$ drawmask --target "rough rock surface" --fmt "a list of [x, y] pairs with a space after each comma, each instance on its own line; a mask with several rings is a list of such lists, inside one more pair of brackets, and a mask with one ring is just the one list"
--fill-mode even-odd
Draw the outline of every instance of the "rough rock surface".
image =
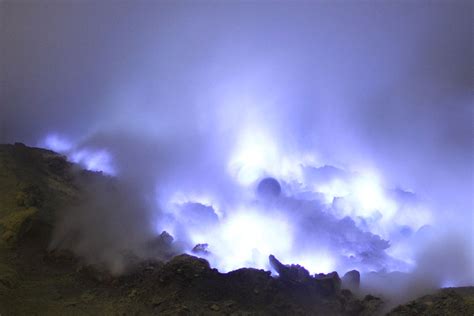
[[461, 315], [470, 316], [474, 315], [474, 287], [466, 287], [462, 288], [448, 288], [440, 290], [439, 292], [431, 295], [427, 295], [403, 305], [401, 305], [393, 309], [387, 316], [416, 316], [420, 315], [424, 316], [439, 315]]

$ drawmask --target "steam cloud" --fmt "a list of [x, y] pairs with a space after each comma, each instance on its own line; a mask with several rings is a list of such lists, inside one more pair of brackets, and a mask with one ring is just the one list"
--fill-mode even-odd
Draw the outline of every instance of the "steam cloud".
[[[282, 259], [300, 263], [315, 271], [357, 268], [365, 272], [375, 289], [381, 281], [369, 271], [402, 271], [415, 273], [410, 278], [427, 287], [472, 284], [474, 247], [472, 231], [473, 189], [472, 59], [471, 24], [472, 1], [435, 2], [259, 2], [246, 3], [96, 2], [78, 3], [4, 1], [0, 3], [1, 94], [0, 99], [0, 136], [4, 142], [21, 141], [58, 150], [87, 168], [116, 175], [126, 187], [127, 199], [112, 202], [96, 196], [78, 212], [70, 211], [62, 220], [52, 246], [70, 247], [90, 262], [105, 264], [118, 273], [122, 269], [124, 248], [143, 258], [151, 255], [139, 245], [166, 230], [174, 236], [179, 249], [188, 249], [198, 243], [209, 243], [211, 263], [225, 269], [238, 268], [240, 264], [263, 267], [263, 260], [271, 250]], [[254, 195], [260, 179], [275, 176], [282, 188], [282, 194], [271, 198]], [[428, 267], [434, 262], [447, 268], [441, 272]], [[398, 289], [410, 287], [406, 281]]]

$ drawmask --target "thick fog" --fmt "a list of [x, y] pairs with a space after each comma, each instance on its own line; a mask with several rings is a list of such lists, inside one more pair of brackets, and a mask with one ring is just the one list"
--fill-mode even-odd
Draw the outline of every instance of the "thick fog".
[[[0, 141], [48, 147], [63, 153], [85, 167], [117, 176], [139, 197], [146, 197], [147, 211], [134, 211], [132, 202], [120, 208], [124, 221], [142, 215], [131, 228], [143, 221], [145, 228], [127, 232], [138, 239], [168, 231], [184, 249], [196, 242], [209, 244], [210, 262], [225, 271], [243, 266], [267, 267], [261, 260], [273, 252], [287, 263], [302, 263], [314, 272], [357, 268], [363, 271], [400, 271], [432, 276], [427, 287], [472, 284], [473, 244], [473, 88], [472, 1], [314, 1], [308, 2], [272, 1], [250, 2], [84, 1], [1, 1], [0, 6]], [[98, 222], [83, 215], [77, 222], [70, 210], [57, 236]], [[270, 197], [255, 192], [261, 178], [274, 176], [281, 186], [281, 193]], [[99, 261], [95, 242], [69, 245], [91, 262]], [[121, 237], [102, 246], [117, 250], [125, 241]], [[109, 225], [110, 236], [120, 236], [120, 225]], [[101, 199], [88, 209], [107, 208]], [[105, 230], [94, 229], [92, 237]], [[234, 257], [247, 252], [248, 258]]]

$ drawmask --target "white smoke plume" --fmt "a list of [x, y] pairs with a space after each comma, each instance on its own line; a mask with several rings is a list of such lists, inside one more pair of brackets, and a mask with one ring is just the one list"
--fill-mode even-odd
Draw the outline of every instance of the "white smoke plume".
[[[62, 220], [55, 243], [66, 245], [91, 262], [99, 262], [118, 272], [122, 269], [124, 247], [143, 259], [148, 255], [141, 245], [164, 230], [174, 236], [178, 249], [190, 251], [196, 243], [208, 243], [210, 263], [224, 270], [247, 266], [267, 268], [266, 258], [271, 252], [285, 262], [305, 264], [313, 273], [356, 268], [369, 275], [371, 271], [412, 273], [410, 279], [431, 287], [472, 284], [473, 162], [471, 1], [436, 2], [225, 2], [42, 2], [4, 1], [0, 3], [0, 62], [1, 70], [0, 121], [3, 141], [45, 146], [63, 153], [89, 170], [99, 170], [117, 177], [130, 196], [113, 202], [98, 196], [77, 216], [73, 210]], [[278, 179], [282, 192], [270, 198], [257, 193], [258, 182], [267, 177]], [[444, 271], [430, 270], [428, 262], [438, 262]], [[82, 237], [74, 241], [67, 239], [72, 230]]]

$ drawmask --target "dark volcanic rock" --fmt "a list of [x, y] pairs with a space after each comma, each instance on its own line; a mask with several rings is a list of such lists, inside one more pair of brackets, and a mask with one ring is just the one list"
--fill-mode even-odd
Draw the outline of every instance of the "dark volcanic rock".
[[311, 279], [309, 272], [303, 267], [299, 265], [285, 265], [280, 262], [275, 256], [271, 255], [270, 254], [269, 259], [270, 264], [280, 276], [281, 280], [290, 282], [294, 282], [298, 283], [307, 282]]
[[174, 255], [178, 254], [173, 246], [174, 239], [167, 231], [163, 231], [160, 235], [148, 241], [145, 246], [148, 254], [152, 258], [154, 257], [166, 259], [171, 259]]
[[210, 267], [209, 263], [205, 259], [199, 258], [194, 257], [186, 254], [182, 254], [175, 257], [163, 266], [162, 280], [165, 282], [167, 281], [182, 280], [188, 280], [193, 279], [200, 276], [204, 274], [208, 274], [213, 272]]
[[282, 282], [286, 282], [298, 284], [304, 284], [314, 290], [314, 294], [320, 296], [334, 296], [338, 294], [341, 288], [341, 280], [336, 272], [332, 272], [328, 274], [318, 274], [312, 277], [306, 269], [299, 265], [284, 265], [272, 255], [270, 255], [269, 260], [271, 265], [279, 275]]
[[416, 316], [420, 315], [424, 316], [439, 315], [451, 316], [464, 315], [469, 316], [474, 315], [474, 287], [466, 287], [462, 288], [450, 288], [444, 289], [434, 294], [421, 297], [406, 304], [398, 306], [391, 311], [388, 316]]
[[[0, 145], [0, 314], [5, 315], [339, 315], [379, 315], [381, 300], [371, 295], [359, 300], [348, 290], [340, 289], [340, 280], [336, 273], [313, 276], [303, 267], [296, 265], [285, 265], [273, 257], [272, 264], [281, 277], [272, 277], [268, 271], [246, 268], [226, 273], [212, 269], [206, 260], [187, 255], [180, 255], [165, 263], [159, 261], [164, 254], [175, 255], [170, 251], [162, 251], [172, 248], [173, 240], [169, 234], [164, 233], [144, 244], [145, 252], [157, 255], [150, 258], [142, 258], [127, 252], [118, 254], [132, 267], [119, 276], [112, 275], [102, 266], [85, 264], [72, 252], [56, 247], [48, 247], [56, 216], [68, 208], [84, 200], [87, 188], [99, 186], [113, 189], [116, 180], [95, 172], [79, 171], [80, 167], [64, 160], [62, 156], [50, 151], [18, 144], [14, 145]], [[472, 289], [465, 294], [444, 292], [437, 296], [429, 296], [395, 309], [391, 315], [474, 315], [472, 305], [474, 294]], [[212, 221], [211, 209], [194, 205], [187, 210], [208, 214]], [[268, 190], [279, 196], [281, 188], [269, 182]], [[370, 246], [382, 247], [379, 240], [370, 240]]]
[[202, 243], [204, 244], [198, 244], [193, 247], [192, 252], [198, 255], [207, 255], [211, 252], [208, 251], [208, 244], [206, 243]]
[[337, 272], [330, 272], [332, 273], [325, 274], [321, 274], [315, 275], [315, 280], [321, 294], [328, 296], [334, 295], [338, 294], [341, 288], [341, 280]]
[[175, 298], [182, 304], [189, 306], [200, 304], [199, 309], [191, 308], [193, 312], [200, 314], [200, 308], [205, 308], [204, 315], [210, 310], [225, 314], [239, 313], [254, 315], [268, 314], [277, 315], [361, 315], [366, 309], [366, 303], [355, 298], [349, 290], [340, 291], [340, 280], [337, 273], [333, 273], [312, 277], [306, 269], [297, 265], [284, 265], [272, 256], [272, 264], [284, 275], [277, 278], [272, 277], [270, 272], [251, 268], [245, 268], [226, 273], [220, 273], [215, 269], [210, 268], [209, 264], [206, 260], [188, 255], [180, 255], [163, 265], [155, 275], [159, 282], [148, 279], [153, 285], [153, 292], [168, 297], [155, 306], [158, 313], [164, 313], [172, 309], [170, 305]]
[[360, 284], [360, 273], [356, 270], [352, 270], [343, 275], [342, 279], [342, 287], [346, 289], [348, 289], [352, 291], [356, 291], [359, 290]]

